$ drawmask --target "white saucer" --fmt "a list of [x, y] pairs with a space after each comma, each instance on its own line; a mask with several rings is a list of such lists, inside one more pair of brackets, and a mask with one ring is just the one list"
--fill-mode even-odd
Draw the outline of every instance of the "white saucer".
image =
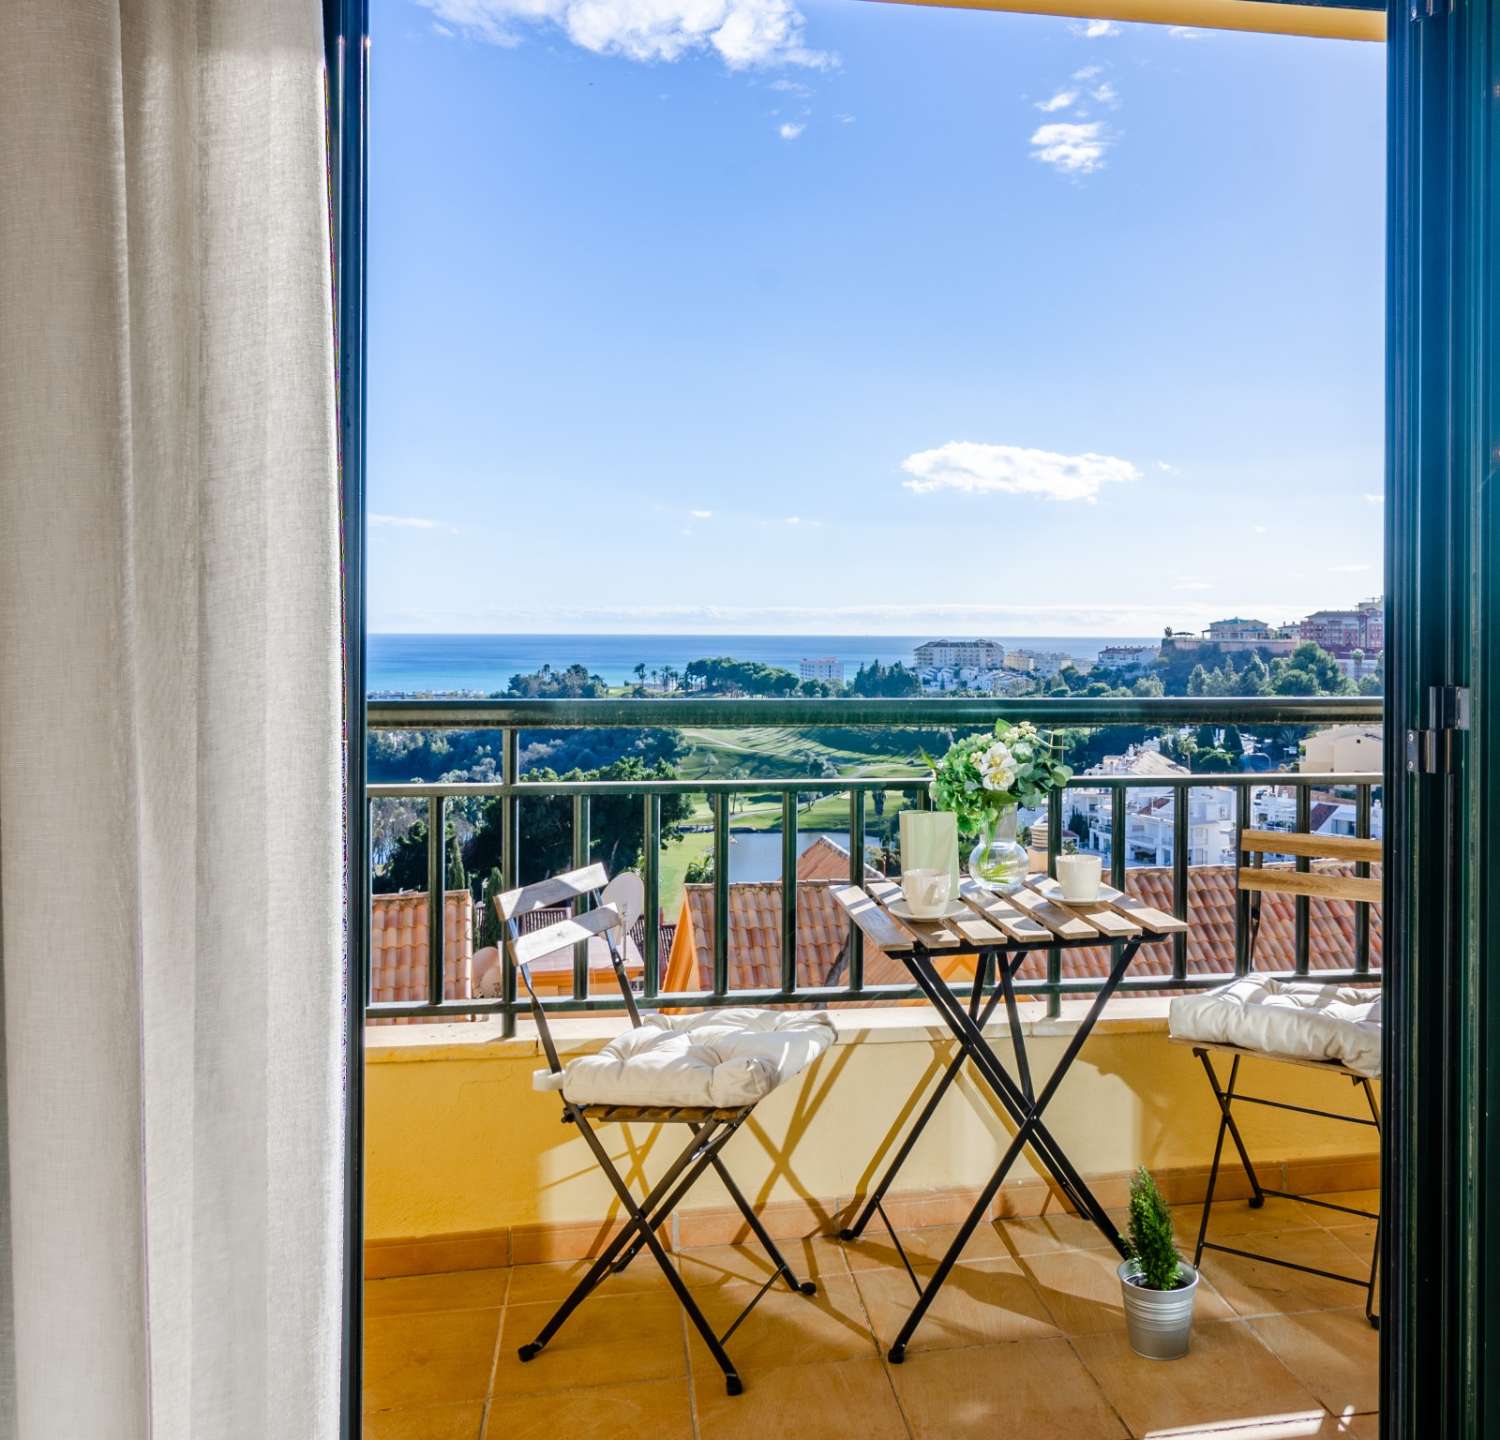
[[968, 912], [968, 906], [961, 900], [950, 900], [938, 915], [917, 915], [903, 898], [891, 900], [888, 904], [889, 911], [901, 919], [922, 922], [939, 922]]

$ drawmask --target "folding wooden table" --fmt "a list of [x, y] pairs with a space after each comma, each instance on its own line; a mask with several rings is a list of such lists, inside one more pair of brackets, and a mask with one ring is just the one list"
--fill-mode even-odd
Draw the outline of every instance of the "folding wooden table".
[[[999, 897], [965, 880], [961, 888], [964, 913], [936, 922], [901, 919], [887, 907], [902, 896], [899, 885], [886, 881], [836, 887], [833, 892], [863, 936], [902, 962], [958, 1041], [958, 1050], [854, 1223], [841, 1233], [846, 1241], [859, 1236], [877, 1212], [885, 1222], [917, 1290], [918, 1301], [888, 1353], [892, 1363], [901, 1363], [911, 1338], [1023, 1149], [1029, 1146], [1069, 1203], [1097, 1226], [1123, 1256], [1127, 1249], [1118, 1231], [1042, 1118], [1044, 1113], [1141, 946], [1187, 931], [1187, 922], [1149, 906], [1113, 888], [1102, 885], [1098, 901], [1083, 906], [1065, 903], [1055, 879], [1032, 874], [1017, 894]], [[967, 1059], [1018, 1127], [992, 1177], [925, 1286], [920, 1282], [882, 1208], [882, 1198]], [[1109, 972], [1050, 1077], [1038, 1092], [1034, 1087], [1018, 1015], [1014, 981], [1027, 956], [1057, 947], [1063, 950], [1116, 945]], [[967, 1003], [937, 972], [934, 957], [955, 953], [975, 953], [975, 972]], [[1002, 997], [1008, 1014], [1016, 1072], [1012, 1075], [983, 1031]], [[984, 992], [993, 975], [994, 984], [987, 1000]]]

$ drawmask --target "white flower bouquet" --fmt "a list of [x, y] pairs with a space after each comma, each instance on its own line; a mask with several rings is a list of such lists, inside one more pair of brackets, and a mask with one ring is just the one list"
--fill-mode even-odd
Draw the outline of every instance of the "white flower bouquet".
[[1058, 746], [1053, 737], [1028, 722], [1014, 724], [1000, 719], [991, 734], [974, 735], [956, 742], [934, 766], [933, 797], [939, 809], [954, 812], [961, 833], [972, 835], [1007, 810], [1018, 806], [1033, 810], [1043, 805], [1049, 792], [1067, 785], [1073, 772], [1057, 758]]

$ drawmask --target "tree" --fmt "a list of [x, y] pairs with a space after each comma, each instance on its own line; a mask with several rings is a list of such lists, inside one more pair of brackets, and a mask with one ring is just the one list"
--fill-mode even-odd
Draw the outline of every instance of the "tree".
[[492, 867], [484, 882], [482, 902], [477, 939], [479, 947], [493, 946], [498, 948], [503, 942], [504, 934], [495, 901], [504, 891], [503, 877], [499, 867]]
[[1202, 664], [1198, 663], [1193, 668], [1189, 675], [1187, 683], [1187, 695], [1192, 696], [1201, 696], [1205, 694], [1207, 682], [1207, 672]]
[[1243, 755], [1245, 748], [1243, 737], [1237, 725], [1232, 723], [1225, 727], [1222, 736], [1222, 748], [1235, 757], [1239, 757]]
[[1310, 692], [1277, 690], [1278, 693], [1342, 694], [1352, 688], [1336, 658], [1311, 641], [1298, 645], [1285, 662], [1285, 671], [1301, 671], [1311, 676], [1317, 688]]
[[583, 665], [575, 664], [560, 672], [553, 671], [550, 665], [544, 664], [539, 671], [528, 674], [515, 674], [509, 680], [508, 693], [513, 696], [528, 698], [602, 698], [608, 694], [608, 687], [600, 676], [591, 674]]
[[1199, 750], [1211, 750], [1217, 746], [1217, 734], [1216, 727], [1206, 723], [1198, 726], [1195, 733], [1196, 744]]
[[[428, 882], [427, 861], [428, 826], [426, 820], [418, 820], [394, 841], [388, 863], [372, 877], [372, 892], [383, 894], [404, 891], [426, 891]], [[447, 889], [467, 888], [467, 877], [453, 827], [449, 824], [444, 884]]]
[[[570, 796], [544, 796], [522, 801], [518, 883], [526, 885], [571, 868], [573, 857], [572, 804]], [[639, 793], [593, 795], [590, 805], [590, 860], [602, 862], [611, 875], [641, 866], [644, 840], [644, 809]], [[676, 778], [676, 768], [663, 761], [649, 767], [636, 757], [629, 756], [592, 771], [573, 770], [560, 777], [550, 767], [526, 771], [528, 781], [637, 781]], [[471, 872], [487, 872], [501, 864], [501, 833], [504, 800], [497, 797], [486, 802], [464, 856]], [[674, 843], [682, 837], [681, 825], [690, 812], [689, 798], [667, 793], [661, 797], [662, 843]]]
[[647, 668], [644, 662], [639, 662], [632, 668], [638, 683], [643, 685], [647, 674]]
[[1083, 812], [1075, 809], [1069, 817], [1068, 829], [1074, 834], [1081, 843], [1086, 843], [1089, 837], [1090, 829], [1087, 818]]
[[1320, 693], [1316, 677], [1308, 671], [1289, 667], [1281, 673], [1274, 683], [1273, 688], [1275, 694], [1283, 696], [1312, 696]]

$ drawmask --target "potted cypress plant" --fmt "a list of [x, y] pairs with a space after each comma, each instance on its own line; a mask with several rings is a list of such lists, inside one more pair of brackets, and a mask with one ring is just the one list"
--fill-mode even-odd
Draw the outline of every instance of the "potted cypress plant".
[[1170, 1212], [1151, 1174], [1141, 1165], [1131, 1182], [1129, 1207], [1130, 1255], [1118, 1268], [1130, 1344], [1137, 1353], [1148, 1358], [1173, 1359], [1187, 1354], [1199, 1275], [1193, 1266], [1182, 1260], [1177, 1251]]

